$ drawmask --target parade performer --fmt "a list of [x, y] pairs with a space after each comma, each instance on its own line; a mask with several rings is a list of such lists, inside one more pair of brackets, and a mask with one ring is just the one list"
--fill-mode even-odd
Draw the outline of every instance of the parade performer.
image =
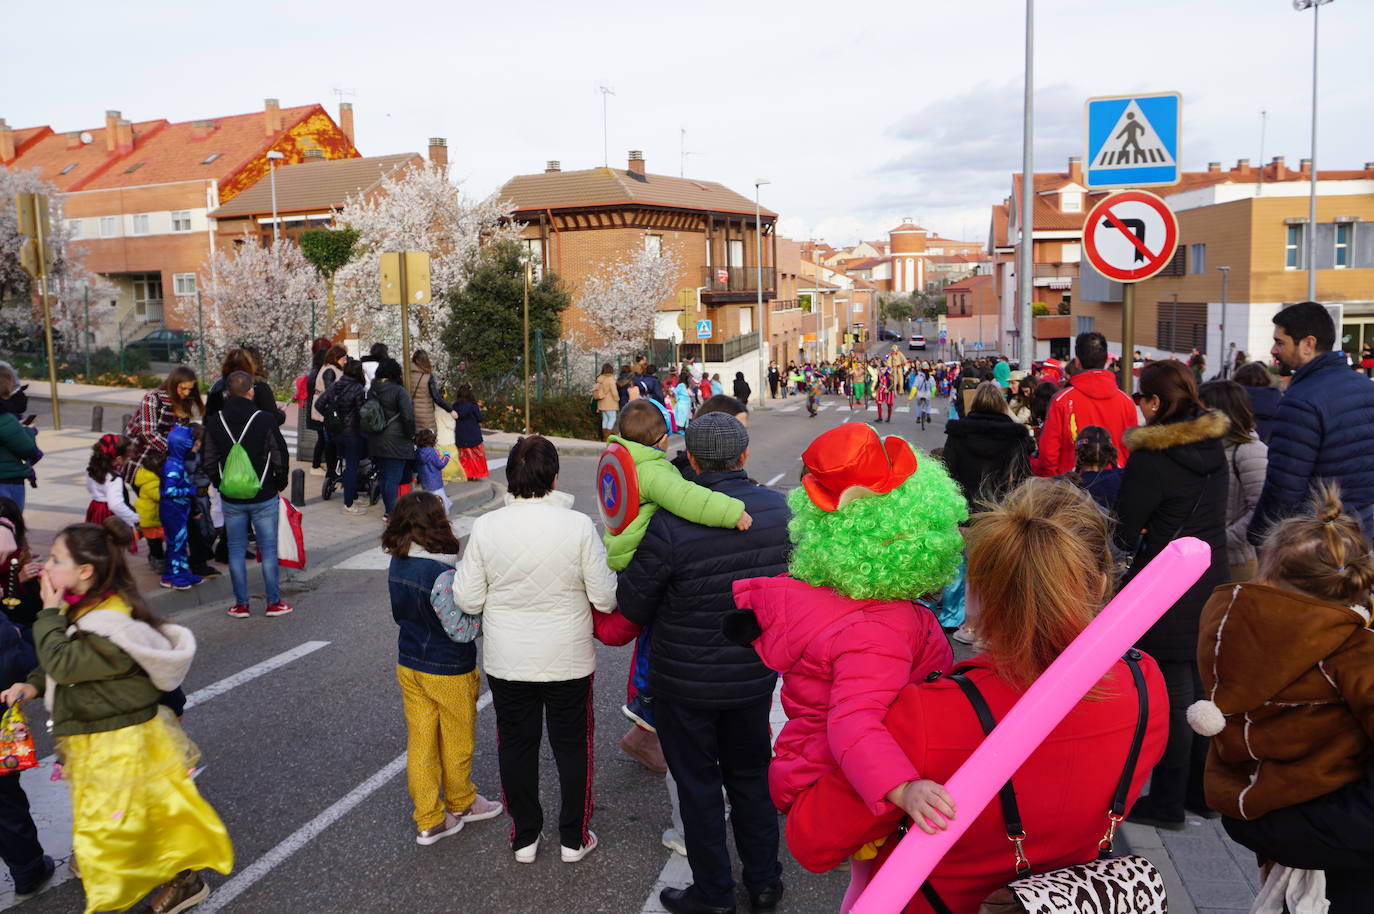
[[233, 850], [227, 830], [213, 808], [200, 796], [190, 775], [199, 755], [169, 708], [160, 703], [164, 693], [179, 688], [188, 671], [197, 645], [189, 629], [162, 621], [146, 607], [121, 552], [134, 540], [131, 528], [115, 517], [100, 524], [73, 524], [55, 538], [40, 587], [44, 606], [32, 628], [40, 669], [0, 694], [6, 705], [43, 696], [71, 794], [74, 852], [86, 894], [85, 912], [127, 910], [160, 884], [166, 883], [150, 902], [152, 911], [182, 911], [204, 899], [210, 891], [196, 870], [209, 868], [227, 875], [233, 868]]
[[818, 408], [824, 382], [820, 373], [814, 373], [808, 386], [808, 393], [806, 406], [810, 418], [818, 415]]
[[[884, 421], [891, 422], [894, 402], [894, 383], [891, 369], [884, 367], [878, 371], [874, 395], [878, 415], [875, 421], [880, 422]], [[884, 406], [886, 407], [887, 419], [883, 419]]]
[[178, 590], [187, 590], [202, 582], [202, 578], [190, 570], [188, 550], [188, 529], [195, 489], [185, 469], [185, 463], [196, 444], [196, 433], [191, 426], [174, 426], [168, 435], [168, 451], [164, 461], [160, 487], [160, 514], [166, 545], [166, 565], [160, 581], [161, 586]]
[[968, 517], [965, 501], [939, 461], [920, 455], [900, 437], [882, 438], [867, 424], [844, 424], [820, 435], [803, 453], [804, 483], [788, 496], [793, 515], [789, 531], [795, 546], [786, 576], [737, 581], [733, 586], [738, 612], [725, 620], [726, 631], [734, 640], [753, 644], [765, 664], [783, 674], [782, 702], [790, 719], [777, 740], [769, 777], [771, 794], [778, 809], [786, 813], [800, 793], [837, 766], [874, 813], [901, 807], [918, 821], [949, 801], [941, 785], [925, 780], [882, 725], [884, 715], [900, 689], [952, 664], [950, 647], [932, 611], [917, 599], [938, 590], [955, 577], [964, 543], [958, 525]]

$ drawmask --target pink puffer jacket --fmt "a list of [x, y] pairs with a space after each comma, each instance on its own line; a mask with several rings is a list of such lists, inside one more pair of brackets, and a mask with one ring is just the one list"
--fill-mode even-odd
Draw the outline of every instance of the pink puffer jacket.
[[882, 723], [900, 689], [954, 663], [951, 648], [933, 613], [921, 603], [854, 600], [786, 576], [739, 580], [732, 585], [737, 607], [753, 612], [763, 633], [753, 644], [765, 665], [783, 674], [782, 703], [789, 720], [776, 742], [769, 777], [771, 797], [779, 810], [786, 813], [801, 792], [838, 765], [852, 786], [876, 815], [892, 808], [883, 797], [894, 787], [920, 775]]

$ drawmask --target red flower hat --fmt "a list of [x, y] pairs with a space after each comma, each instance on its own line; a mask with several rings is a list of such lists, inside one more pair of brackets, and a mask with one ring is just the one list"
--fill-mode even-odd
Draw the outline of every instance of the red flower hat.
[[814, 503], [824, 511], [834, 511], [855, 499], [889, 493], [917, 471], [917, 460], [914, 452], [904, 439], [894, 436], [881, 438], [873, 428], [865, 423], [845, 423], [818, 436], [801, 456], [807, 472], [801, 482]]

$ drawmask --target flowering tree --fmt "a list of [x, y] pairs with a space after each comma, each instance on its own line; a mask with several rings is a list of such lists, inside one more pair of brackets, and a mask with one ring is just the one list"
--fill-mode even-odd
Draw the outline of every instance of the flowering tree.
[[579, 340], [580, 345], [589, 348], [608, 349], [616, 355], [626, 355], [635, 350], [643, 350], [653, 336], [656, 310], [659, 303], [672, 296], [681, 268], [680, 260], [670, 249], [659, 252], [643, 250], [615, 262], [602, 264], [599, 271], [584, 280], [577, 300], [584, 317], [583, 334], [593, 338]]
[[312, 302], [317, 308], [324, 300], [324, 287], [314, 267], [305, 259], [297, 245], [288, 240], [265, 247], [247, 234], [232, 251], [215, 250], [206, 268], [210, 275], [206, 295], [209, 312], [203, 344], [212, 352], [221, 352], [234, 345], [254, 345], [262, 352], [271, 381], [278, 384], [308, 368]]
[[387, 343], [396, 353], [400, 351], [400, 308], [380, 304], [378, 272], [382, 252], [429, 251], [431, 303], [410, 305], [412, 347], [427, 349], [440, 376], [448, 376], [448, 353], [442, 337], [450, 315], [449, 294], [465, 284], [479, 245], [516, 238], [519, 230], [506, 219], [511, 208], [492, 198], [469, 204], [460, 199], [459, 187], [449, 182], [443, 169], [427, 163], [404, 166], [384, 176], [379, 187], [368, 195], [349, 198], [334, 222], [358, 232], [357, 257], [334, 273], [340, 318], [356, 327], [361, 340]]

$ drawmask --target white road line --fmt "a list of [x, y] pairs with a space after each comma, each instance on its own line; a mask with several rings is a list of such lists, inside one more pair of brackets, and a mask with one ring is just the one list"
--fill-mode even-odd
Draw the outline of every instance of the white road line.
[[[403, 752], [317, 816], [298, 829], [252, 864], [241, 871], [215, 890], [207, 901], [199, 907], [206, 914], [220, 910], [269, 874], [278, 866], [399, 774], [406, 766], [406, 753]], [[476, 708], [478, 712], [490, 705], [493, 695], [488, 691], [479, 698]]]
[[507, 463], [507, 458], [502, 457], [488, 461], [488, 470], [494, 470], [504, 468]]
[[295, 648], [277, 655], [262, 662], [187, 695], [186, 708], [188, 710], [291, 662], [329, 645], [329, 641], [308, 641]]
[[773, 486], [779, 482], [786, 474], [784, 473], [779, 473], [765, 483], [765, 486], [769, 487]]

